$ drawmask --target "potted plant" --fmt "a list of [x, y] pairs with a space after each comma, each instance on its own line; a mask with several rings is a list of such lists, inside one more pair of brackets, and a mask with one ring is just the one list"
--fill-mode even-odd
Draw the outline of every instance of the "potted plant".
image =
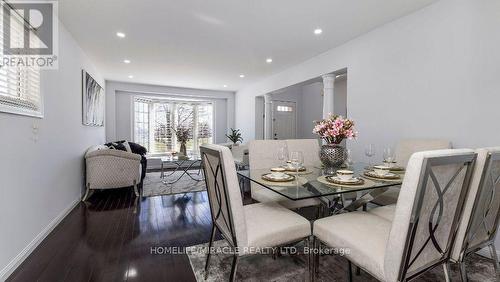
[[185, 127], [181, 125], [178, 125], [175, 131], [177, 141], [181, 143], [180, 147], [180, 151], [179, 154], [183, 156], [185, 156], [187, 155], [186, 146], [187, 141], [190, 139], [190, 135], [191, 131], [189, 127]]
[[321, 146], [320, 153], [320, 159], [327, 170], [328, 171], [332, 170], [332, 168], [341, 166], [345, 162], [346, 156], [346, 151], [344, 147], [339, 144], [345, 139], [352, 139], [356, 138], [358, 133], [354, 129], [354, 121], [351, 120], [338, 115], [330, 114], [328, 118], [316, 122], [316, 125], [313, 130], [313, 133], [318, 135], [321, 139], [325, 140], [326, 144]]
[[236, 129], [230, 128], [230, 134], [226, 134], [226, 136], [232, 143], [233, 141], [233, 146], [237, 146], [238, 144], [236, 143], [244, 141], [241, 135], [240, 129]]

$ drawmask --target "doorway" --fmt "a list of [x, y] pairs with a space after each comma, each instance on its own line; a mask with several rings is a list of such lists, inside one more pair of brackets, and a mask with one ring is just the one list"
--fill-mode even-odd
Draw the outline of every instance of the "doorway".
[[278, 140], [295, 139], [297, 134], [296, 121], [297, 118], [296, 113], [296, 102], [286, 101], [272, 101], [272, 122], [272, 133], [273, 139]]

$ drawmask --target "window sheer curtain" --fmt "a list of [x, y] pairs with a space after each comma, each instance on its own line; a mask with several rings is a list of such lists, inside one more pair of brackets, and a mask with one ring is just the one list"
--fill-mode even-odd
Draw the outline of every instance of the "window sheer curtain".
[[189, 128], [189, 139], [186, 145], [188, 151], [194, 153], [198, 153], [200, 145], [213, 143], [214, 133], [213, 119], [214, 115], [214, 110], [212, 102], [181, 100], [172, 101], [164, 99], [155, 99], [144, 97], [135, 97], [133, 102], [134, 104], [134, 142], [138, 143], [147, 148], [150, 154], [161, 154], [174, 151], [179, 151], [180, 145], [176, 137], [176, 131], [180, 127]]

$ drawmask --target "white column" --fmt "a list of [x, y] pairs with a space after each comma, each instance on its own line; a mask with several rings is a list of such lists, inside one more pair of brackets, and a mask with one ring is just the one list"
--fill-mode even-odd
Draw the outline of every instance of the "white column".
[[327, 118], [330, 113], [334, 113], [334, 84], [336, 75], [334, 74], [326, 74], [322, 76], [323, 82], [323, 118]]
[[272, 102], [271, 98], [272, 98], [271, 94], [265, 94], [264, 97], [264, 139], [268, 140], [273, 139], [272, 136]]

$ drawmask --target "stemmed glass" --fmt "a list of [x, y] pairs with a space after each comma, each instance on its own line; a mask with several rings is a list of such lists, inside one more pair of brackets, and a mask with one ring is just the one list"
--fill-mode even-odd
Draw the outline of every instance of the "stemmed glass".
[[345, 164], [347, 168], [350, 168], [354, 162], [352, 158], [352, 153], [351, 149], [347, 149], [345, 153], [346, 155], [346, 157]]
[[395, 160], [395, 153], [393, 149], [389, 147], [384, 149], [383, 154], [384, 164], [385, 162], [388, 166], [392, 166], [394, 164]]
[[365, 154], [369, 159], [369, 167], [373, 166], [372, 165], [372, 157], [375, 156], [376, 152], [375, 151], [375, 146], [373, 144], [369, 144], [365, 149]]
[[288, 159], [288, 148], [285, 146], [278, 148], [278, 159], [282, 162], [284, 166], [286, 166]]
[[290, 153], [290, 157], [289, 160], [291, 165], [296, 171], [296, 175], [297, 185], [298, 183], [298, 176], [299, 170], [302, 166], [304, 161], [303, 153], [299, 151], [293, 151]]

